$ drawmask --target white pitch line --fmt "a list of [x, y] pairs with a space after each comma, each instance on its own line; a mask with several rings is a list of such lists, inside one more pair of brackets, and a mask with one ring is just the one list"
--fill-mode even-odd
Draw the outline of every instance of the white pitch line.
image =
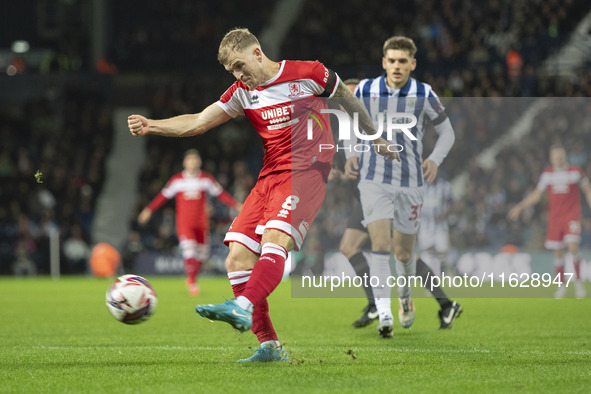
[[413, 353], [465, 353], [469, 354], [474, 353], [491, 353], [491, 350], [481, 349], [447, 349], [449, 350], [443, 349], [419, 349], [397, 348], [384, 348], [380, 349], [366, 349], [372, 351], [385, 351], [390, 352]]

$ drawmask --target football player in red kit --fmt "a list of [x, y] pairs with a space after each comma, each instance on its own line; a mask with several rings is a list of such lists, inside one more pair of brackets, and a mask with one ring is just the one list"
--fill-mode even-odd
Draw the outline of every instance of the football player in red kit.
[[209, 224], [208, 201], [210, 196], [216, 198], [221, 202], [235, 209], [240, 209], [241, 204], [236, 201], [230, 194], [223, 190], [222, 186], [209, 174], [201, 170], [202, 161], [199, 152], [195, 149], [191, 149], [185, 152], [183, 163], [183, 171], [172, 176], [162, 190], [141, 212], [138, 217], [139, 224], [143, 225], [149, 221], [153, 212], [159, 208], [170, 199], [175, 198], [176, 210], [176, 226], [187, 278], [186, 282], [190, 294], [194, 296], [199, 295], [200, 289], [197, 280], [203, 261], [209, 257]]
[[[305, 102], [310, 105], [306, 110], [319, 112], [325, 104], [320, 100], [309, 100], [315, 97], [344, 97], [343, 105], [349, 114], [358, 113], [360, 128], [375, 136], [377, 132], [363, 106], [347, 88], [336, 74], [317, 61], [273, 61], [266, 57], [257, 38], [248, 29], [234, 29], [227, 33], [221, 41], [217, 59], [237, 80], [219, 99], [199, 113], [183, 115], [163, 120], [151, 120], [139, 115], [129, 115], [128, 124], [132, 136], [151, 134], [178, 137], [200, 134], [237, 116], [244, 116], [248, 118], [263, 141], [265, 151], [264, 166], [255, 185], [223, 241], [230, 247], [226, 267], [235, 298], [222, 304], [197, 306], [196, 311], [203, 317], [227, 322], [240, 331], [253, 330], [261, 345], [250, 358], [241, 361], [254, 362], [286, 361], [288, 356], [280, 344], [270, 319], [267, 298], [281, 281], [288, 250], [299, 249], [324, 199], [325, 188], [334, 150], [318, 150], [319, 145], [330, 146], [334, 143], [330, 130], [323, 131], [317, 124], [307, 138], [304, 111], [297, 111], [297, 102]], [[374, 150], [392, 160], [400, 160], [395, 147], [380, 136], [374, 140]]]
[[565, 254], [567, 250], [572, 256], [575, 273], [575, 293], [577, 298], [585, 298], [586, 292], [580, 278], [580, 271], [581, 257], [579, 251], [579, 246], [581, 235], [581, 213], [580, 190], [584, 193], [587, 202], [591, 208], [591, 184], [589, 180], [584, 174], [581, 168], [568, 164], [565, 149], [560, 145], [551, 145], [550, 150], [550, 160], [551, 166], [545, 169], [541, 175], [535, 189], [509, 211], [508, 218], [512, 220], [517, 220], [522, 210], [539, 202], [544, 192], [548, 190], [548, 210], [547, 233], [545, 244], [546, 248], [554, 251], [554, 265], [561, 282], [555, 294], [556, 298], [561, 298], [565, 296], [566, 290], [564, 276]]

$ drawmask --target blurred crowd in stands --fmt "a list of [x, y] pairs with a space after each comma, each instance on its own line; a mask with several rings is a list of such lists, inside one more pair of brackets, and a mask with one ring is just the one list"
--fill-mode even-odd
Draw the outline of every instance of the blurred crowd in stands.
[[46, 80], [46, 86], [40, 88], [40, 94], [23, 103], [4, 102], [0, 109], [0, 201], [0, 273], [8, 273], [13, 265], [16, 271], [23, 274], [34, 272], [47, 273], [49, 269], [49, 248], [50, 238], [58, 233], [63, 246], [62, 273], [85, 273], [91, 241], [90, 237], [95, 203], [100, 193], [104, 178], [104, 163], [111, 147], [112, 135], [112, 123], [111, 108], [107, 103], [105, 79], [101, 78], [76, 76]]
[[591, 7], [587, 2], [574, 0], [509, 1], [497, 0], [472, 1], [466, 0], [416, 0], [385, 7], [383, 3], [352, 0], [343, 5], [337, 1], [306, 2], [302, 16], [284, 44], [282, 54], [285, 58], [319, 58], [347, 77], [372, 77], [381, 72], [382, 44], [387, 37], [394, 35], [405, 35], [413, 38], [419, 49], [416, 55], [418, 66], [414, 76], [432, 85], [440, 96], [488, 97], [539, 96], [551, 95], [570, 96], [581, 94], [589, 96], [589, 85], [581, 86], [578, 80], [565, 82], [552, 79], [539, 80], [541, 63], [564, 43], [583, 16], [587, 14]]
[[[582, 166], [586, 174], [591, 177], [589, 100], [563, 97], [591, 97], [591, 60], [568, 77], [546, 76], [541, 63], [564, 45], [579, 21], [591, 10], [591, 4], [583, 0], [514, 2], [501, 0], [413, 0], [386, 8], [380, 1], [308, 1], [281, 47], [281, 58], [320, 60], [343, 78], [379, 76], [381, 69], [381, 43], [394, 34], [410, 35], [418, 45], [417, 68], [413, 76], [431, 84], [442, 98], [456, 131], [456, 142], [441, 172], [450, 181], [467, 171], [469, 179], [454, 204], [450, 219], [453, 245], [458, 248], [499, 248], [508, 242], [527, 249], [543, 249], [545, 222], [544, 203], [528, 211], [520, 222], [508, 223], [506, 211], [532, 189], [547, 162], [549, 144], [560, 141], [566, 146], [570, 162]], [[42, 93], [18, 103], [4, 100], [0, 108], [0, 273], [48, 273], [48, 246], [51, 233], [59, 230], [62, 247], [62, 272], [83, 274], [90, 247], [94, 204], [103, 184], [105, 160], [111, 148], [113, 99], [109, 81], [128, 74], [155, 76], [148, 85], [150, 117], [161, 118], [196, 112], [217, 99], [233, 81], [217, 62], [217, 46], [224, 32], [235, 26], [246, 26], [258, 35], [270, 21], [274, 2], [247, 3], [209, 2], [204, 0], [144, 1], [111, 2], [111, 41], [105, 61], [109, 69], [90, 67], [84, 55], [76, 54], [77, 73], [51, 66], [41, 71], [62, 76], [61, 82], [38, 88]], [[173, 204], [156, 212], [151, 222], [143, 228], [136, 224], [137, 213], [158, 193], [170, 176], [180, 170], [183, 150], [196, 147], [202, 154], [205, 169], [239, 200], [244, 201], [262, 165], [263, 151], [260, 139], [245, 119], [230, 122], [203, 136], [182, 140], [148, 137], [147, 158], [142, 170], [135, 211], [130, 213], [130, 236], [120, 244], [124, 260], [143, 250], [176, 253]], [[324, 206], [306, 240], [305, 253], [309, 266], [318, 264], [327, 248], [336, 249], [348, 216], [348, 200], [341, 198], [345, 185], [330, 183]], [[521, 140], [503, 148], [490, 170], [478, 165], [476, 156], [509, 130], [534, 100], [519, 97], [554, 97]], [[212, 203], [212, 244], [219, 244], [232, 219], [225, 207]], [[591, 211], [583, 204], [583, 248], [591, 249]], [[38, 184], [32, 175], [39, 169], [46, 169]], [[430, 152], [434, 132], [426, 139], [425, 152]]]

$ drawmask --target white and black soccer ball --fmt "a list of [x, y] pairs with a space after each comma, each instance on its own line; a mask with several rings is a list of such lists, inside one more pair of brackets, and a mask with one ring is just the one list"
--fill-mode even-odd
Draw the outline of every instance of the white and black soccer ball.
[[126, 324], [138, 324], [147, 320], [154, 314], [157, 306], [157, 296], [151, 284], [144, 278], [139, 275], [122, 275], [114, 281], [106, 292], [106, 304], [111, 315], [117, 320]]

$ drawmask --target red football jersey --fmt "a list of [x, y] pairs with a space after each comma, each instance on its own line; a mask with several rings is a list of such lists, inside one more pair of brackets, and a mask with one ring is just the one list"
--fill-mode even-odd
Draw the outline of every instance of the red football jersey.
[[211, 175], [202, 170], [198, 176], [193, 176], [184, 171], [172, 176], [161, 191], [152, 201], [148, 206], [153, 212], [161, 206], [168, 200], [175, 198], [176, 206], [176, 223], [179, 234], [185, 229], [195, 227], [205, 229], [209, 229], [209, 223], [208, 204], [209, 196], [216, 197], [222, 202], [232, 207], [236, 207], [237, 203], [222, 187]]
[[[321, 115], [320, 110], [327, 107], [323, 100], [310, 100], [314, 97], [333, 97], [340, 78], [318, 61], [284, 61], [280, 62], [280, 70], [274, 77], [255, 89], [250, 89], [241, 81], [235, 82], [221, 97], [217, 104], [229, 115], [233, 117], [243, 115], [247, 117], [263, 140], [265, 151], [264, 165], [259, 177], [263, 177], [274, 171], [297, 170], [307, 169], [316, 162], [331, 163], [334, 149], [320, 149], [320, 144], [334, 144], [332, 133], [330, 129], [327, 115]], [[313, 133], [308, 133], [309, 124], [313, 127]], [[310, 123], [307, 119], [318, 118]]]
[[546, 168], [539, 178], [537, 189], [542, 190], [547, 190], [549, 195], [549, 207], [548, 218], [549, 222], [558, 220], [579, 221], [581, 215], [580, 192], [580, 186], [589, 181], [585, 176], [581, 168], [577, 166], [569, 166], [563, 169]]

